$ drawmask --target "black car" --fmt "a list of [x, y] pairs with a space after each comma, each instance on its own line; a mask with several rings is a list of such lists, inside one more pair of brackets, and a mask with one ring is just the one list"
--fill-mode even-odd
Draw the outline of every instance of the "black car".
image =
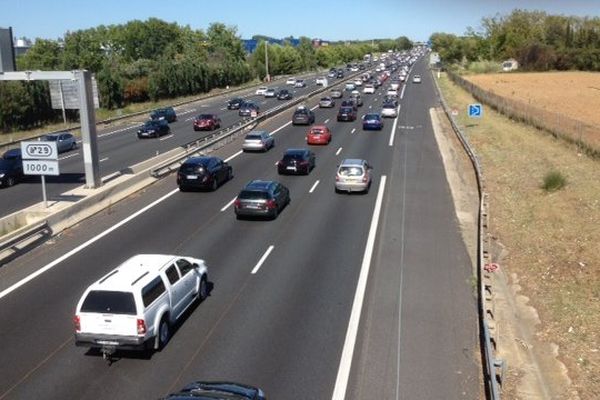
[[218, 157], [193, 157], [186, 160], [180, 167], [177, 174], [177, 183], [181, 191], [185, 191], [192, 188], [216, 190], [221, 184], [231, 180], [233, 176], [232, 167]]
[[257, 114], [259, 113], [260, 109], [260, 108], [256, 103], [250, 102], [244, 102], [240, 107], [238, 112], [239, 116], [252, 116], [253, 110]]
[[313, 124], [315, 120], [315, 116], [313, 111], [308, 108], [304, 106], [299, 106], [296, 110], [293, 115], [292, 120], [292, 125], [308, 125]]
[[170, 123], [176, 121], [177, 119], [176, 113], [173, 107], [168, 107], [164, 108], [161, 108], [153, 111], [150, 115], [150, 119], [155, 120], [165, 120]]
[[12, 186], [24, 178], [22, 164], [21, 151], [19, 148], [6, 151], [0, 161], [0, 185], [6, 187]]
[[238, 110], [244, 102], [245, 101], [241, 98], [235, 98], [230, 100], [229, 100], [227, 104], [227, 109], [230, 110]]
[[355, 108], [342, 106], [339, 110], [337, 116], [337, 121], [355, 121], [357, 117], [356, 110], [354, 109]]
[[308, 175], [315, 166], [316, 162], [316, 158], [314, 153], [307, 149], [287, 149], [285, 152], [281, 160], [277, 162], [278, 174], [303, 174]]
[[165, 119], [161, 120], [156, 119], [147, 121], [138, 129], [137, 134], [138, 138], [148, 138], [152, 137], [156, 138], [170, 133], [170, 127]]
[[237, 219], [244, 217], [268, 217], [275, 219], [279, 213], [290, 201], [289, 191], [287, 187], [276, 181], [271, 181], [253, 180], [246, 185], [239, 194], [234, 202], [234, 208]]
[[337, 78], [340, 79], [340, 78], [344, 78], [344, 74], [343, 70], [338, 70], [337, 74]]
[[194, 382], [187, 385], [179, 391], [168, 395], [164, 400], [214, 400], [218, 399], [239, 400], [266, 400], [266, 395], [261, 389], [246, 385], [230, 382]]
[[356, 111], [358, 110], [358, 106], [356, 101], [354, 98], [350, 98], [350, 99], [342, 101], [341, 107], [351, 107]]
[[292, 93], [289, 90], [285, 89], [281, 89], [277, 94], [277, 96], [276, 96], [278, 100], [289, 100], [293, 98], [293, 97]]

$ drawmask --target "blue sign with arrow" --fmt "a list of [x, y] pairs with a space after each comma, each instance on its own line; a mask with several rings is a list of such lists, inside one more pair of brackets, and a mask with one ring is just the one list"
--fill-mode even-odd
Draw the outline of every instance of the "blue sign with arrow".
[[469, 104], [468, 109], [468, 116], [471, 118], [481, 118], [483, 115], [483, 108], [481, 104]]

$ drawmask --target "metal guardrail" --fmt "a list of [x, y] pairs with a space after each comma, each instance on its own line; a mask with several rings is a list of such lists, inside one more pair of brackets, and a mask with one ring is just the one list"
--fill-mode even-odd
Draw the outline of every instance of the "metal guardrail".
[[491, 334], [488, 316], [493, 317], [493, 312], [486, 307], [486, 291], [491, 291], [490, 287], [485, 285], [483, 281], [482, 272], [485, 264], [483, 260], [487, 257], [487, 252], [484, 248], [484, 237], [487, 224], [484, 220], [487, 216], [486, 194], [484, 189], [482, 169], [478, 157], [474, 152], [466, 136], [458, 125], [447, 104], [432, 70], [430, 70], [439, 99], [455, 133], [469, 157], [475, 170], [479, 196], [478, 225], [478, 241], [477, 245], [478, 251], [477, 263], [478, 295], [478, 302], [479, 318], [481, 335], [483, 342], [481, 346], [483, 352], [484, 364], [484, 373], [486, 392], [486, 397], [491, 400], [501, 400], [501, 386], [505, 365], [504, 361], [495, 358], [495, 340]]
[[[51, 236], [52, 232], [46, 221], [36, 224], [1, 242], [0, 243], [0, 265], [5, 263], [18, 256], [21, 252], [26, 250], [30, 246], [40, 240]], [[35, 236], [40, 236], [36, 239], [34, 239]]]

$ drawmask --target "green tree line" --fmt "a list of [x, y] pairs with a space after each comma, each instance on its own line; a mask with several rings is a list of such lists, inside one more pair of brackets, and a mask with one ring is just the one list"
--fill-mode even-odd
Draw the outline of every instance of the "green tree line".
[[[61, 40], [37, 39], [28, 52], [17, 58], [17, 69], [22, 70], [62, 70], [87, 69], [94, 73], [97, 79], [101, 108], [116, 109], [132, 103], [203, 93], [215, 88], [241, 84], [256, 78], [263, 79], [266, 73], [264, 41], [260, 43], [255, 53], [248, 57], [235, 27], [228, 27], [221, 23], [213, 23], [205, 30], [194, 30], [189, 27], [152, 18], [145, 21], [134, 20], [123, 24], [98, 27], [66, 33]], [[408, 48], [412, 45], [407, 38], [366, 42], [338, 43], [315, 49], [310, 39], [302, 37], [298, 48], [288, 45], [268, 45], [269, 59], [269, 71], [271, 75], [289, 74], [337, 65], [359, 59], [366, 53], [394, 48]], [[0, 84], [0, 128], [3, 132], [40, 126], [60, 119], [60, 111], [51, 109], [48, 85], [44, 82], [7, 82]], [[77, 118], [77, 112], [69, 112], [70, 118]]]
[[483, 18], [481, 31], [477, 32], [470, 27], [464, 36], [436, 32], [430, 36], [433, 50], [438, 52], [443, 61], [449, 63], [489, 60], [499, 61], [509, 58], [515, 58], [524, 70], [567, 70], [571, 69], [600, 71], [600, 18], [557, 15], [551, 15], [541, 11], [529, 11], [516, 9], [509, 14]]

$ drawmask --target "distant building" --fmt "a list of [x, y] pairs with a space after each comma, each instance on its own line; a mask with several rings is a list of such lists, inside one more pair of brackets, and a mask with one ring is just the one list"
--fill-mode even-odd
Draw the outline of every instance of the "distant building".
[[329, 45], [329, 41], [325, 41], [319, 38], [316, 38], [312, 40], [312, 44], [314, 48], [316, 48]]
[[14, 44], [15, 56], [19, 56], [25, 54], [32, 46], [32, 41], [26, 38], [22, 38], [20, 39], [15, 39]]

